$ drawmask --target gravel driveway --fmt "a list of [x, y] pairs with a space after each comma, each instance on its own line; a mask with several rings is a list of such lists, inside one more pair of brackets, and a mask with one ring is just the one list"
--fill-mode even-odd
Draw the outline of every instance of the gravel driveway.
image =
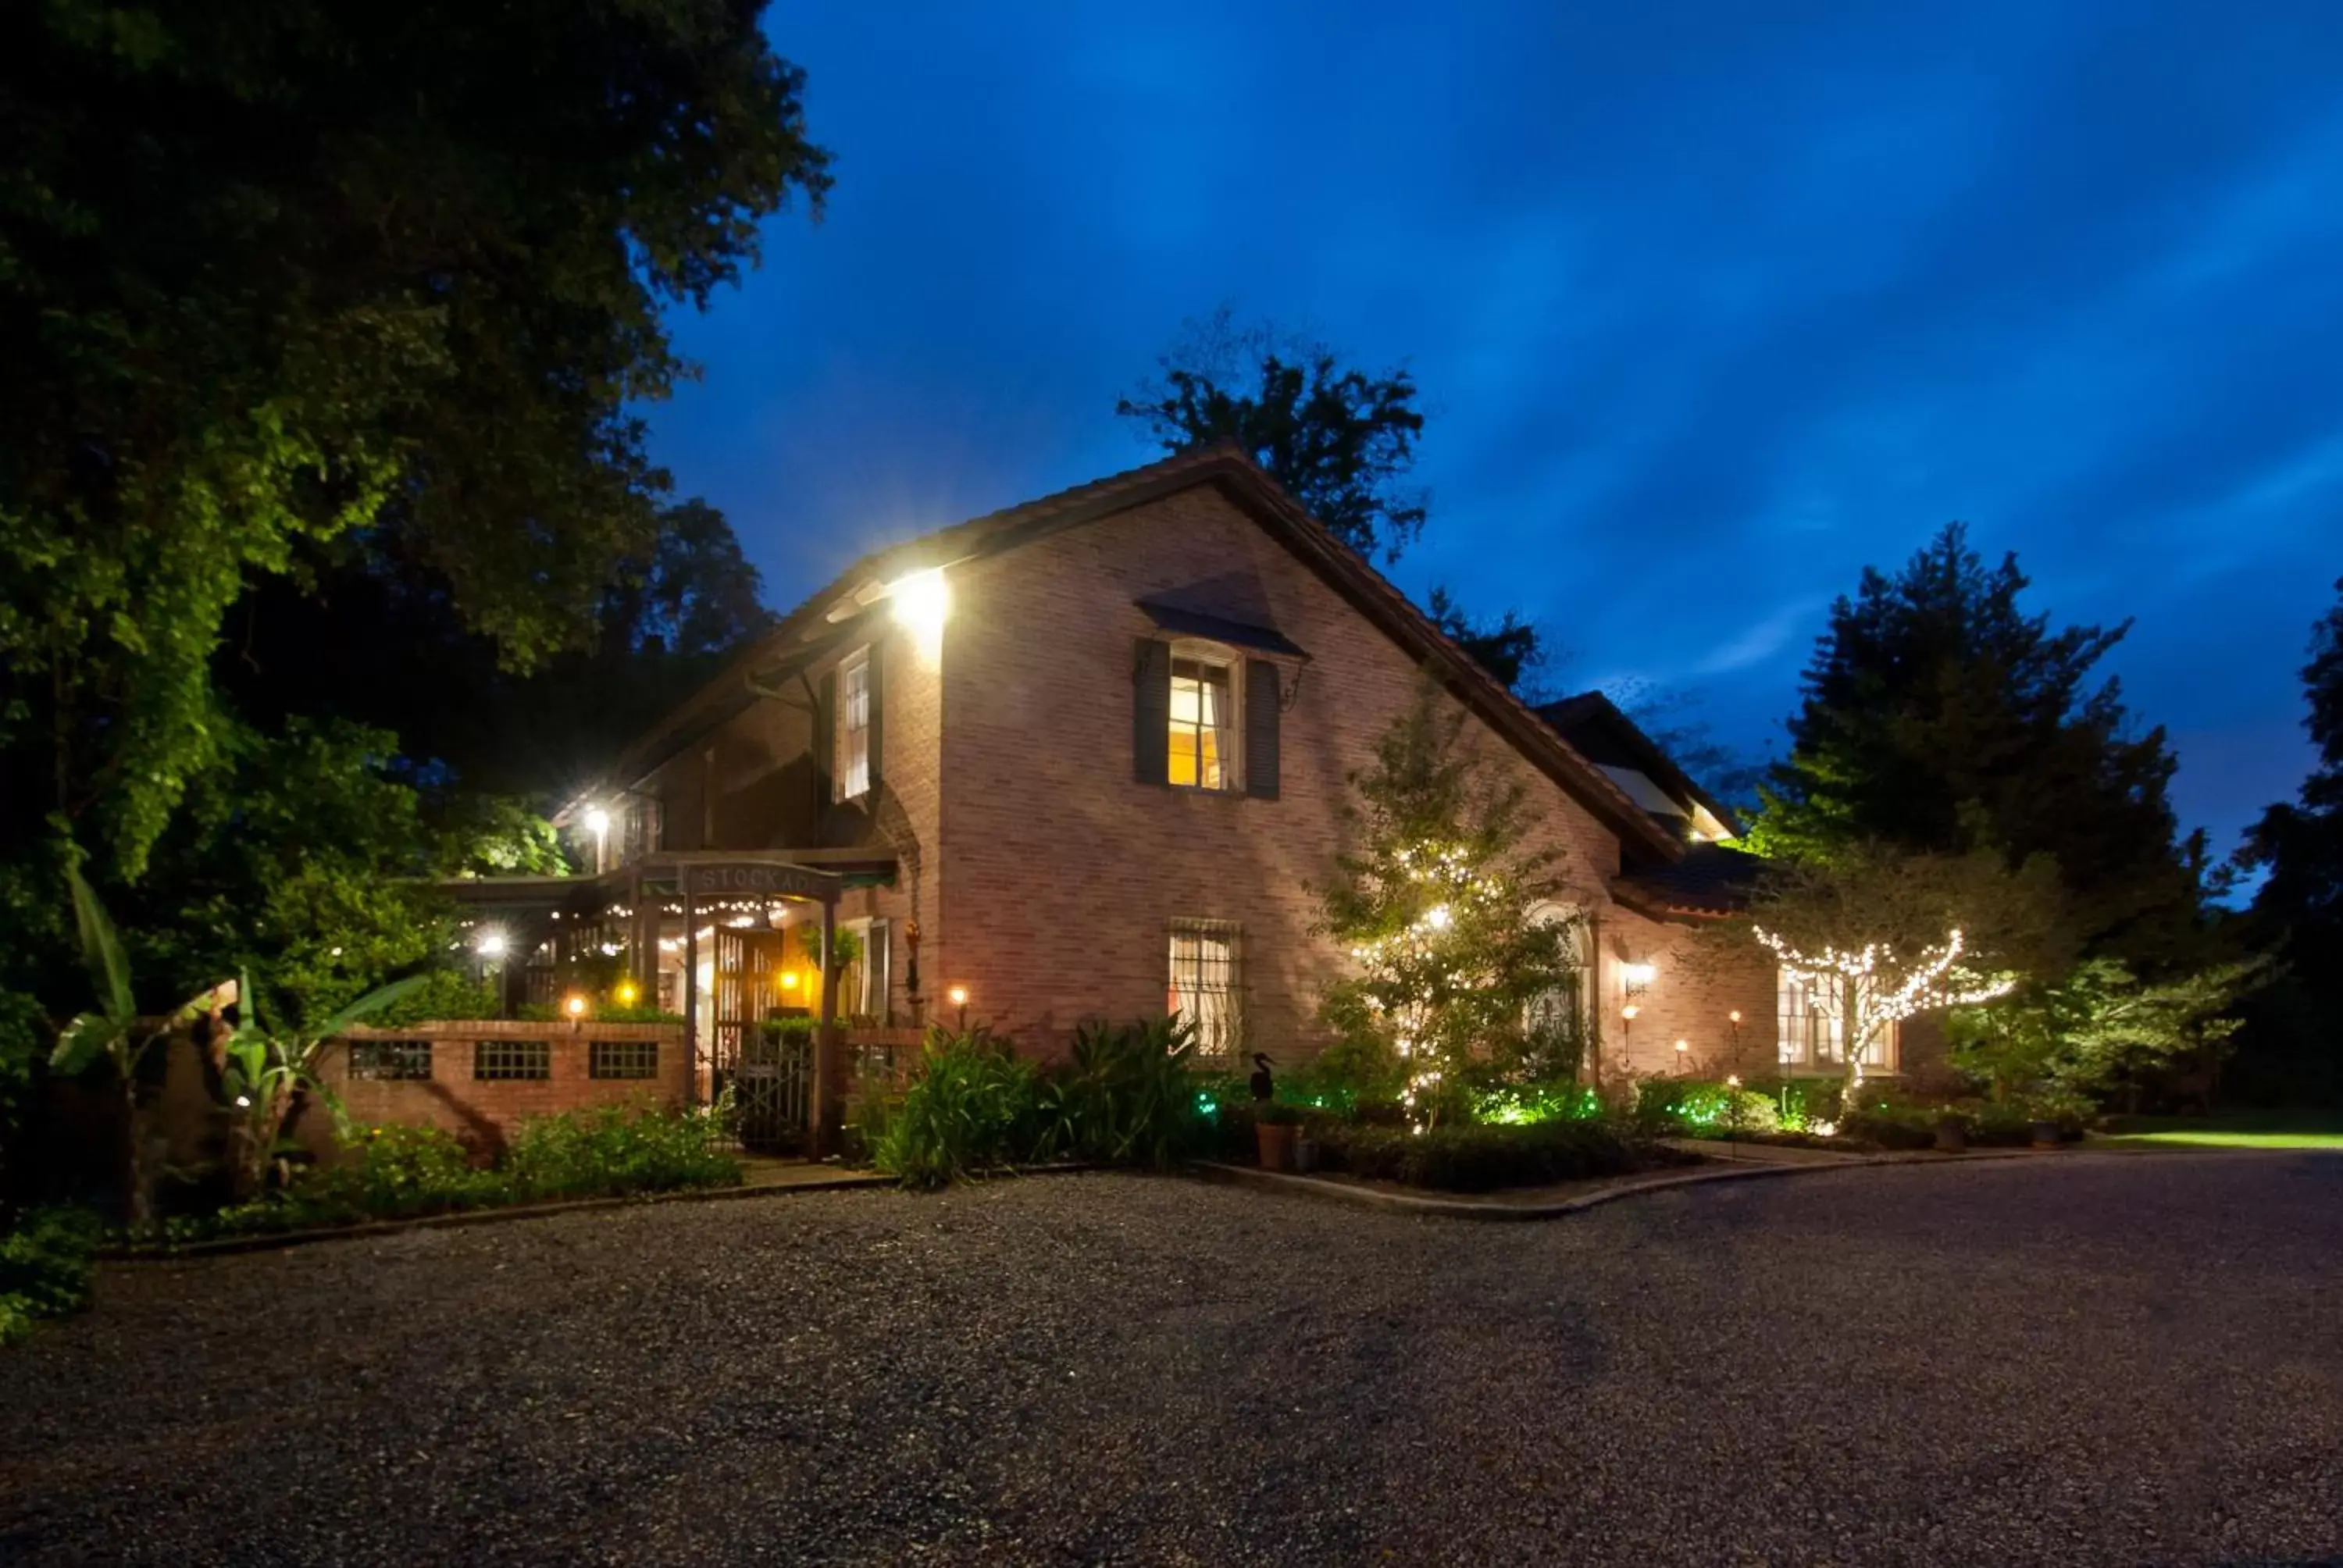
[[0, 1563], [799, 1563], [2241, 1562], [2343, 1553], [2343, 1158], [2096, 1155], [1839, 1172], [1690, 1188], [1535, 1226], [1399, 1219], [1172, 1179], [1098, 1175], [1008, 1181], [930, 1199], [867, 1191], [610, 1211], [106, 1272], [101, 1309], [0, 1355]]

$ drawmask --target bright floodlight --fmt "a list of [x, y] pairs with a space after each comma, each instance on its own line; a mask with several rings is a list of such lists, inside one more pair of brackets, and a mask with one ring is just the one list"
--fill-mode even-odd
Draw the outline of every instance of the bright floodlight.
[[499, 959], [506, 955], [508, 949], [508, 940], [504, 932], [498, 930], [491, 929], [481, 933], [476, 942], [476, 950], [482, 958]]
[[599, 807], [589, 808], [584, 814], [582, 820], [587, 830], [598, 838], [606, 834], [610, 825], [610, 817], [607, 810]]
[[895, 619], [910, 632], [923, 659], [931, 664], [940, 657], [943, 627], [950, 608], [950, 590], [940, 568], [930, 568], [899, 578], [889, 589]]

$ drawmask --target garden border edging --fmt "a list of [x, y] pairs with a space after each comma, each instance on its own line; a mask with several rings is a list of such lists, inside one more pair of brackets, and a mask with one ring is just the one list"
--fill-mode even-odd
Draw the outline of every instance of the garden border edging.
[[[841, 1171], [835, 1176], [804, 1181], [743, 1184], [486, 1208], [347, 1225], [207, 1239], [181, 1243], [132, 1247], [116, 1244], [99, 1248], [94, 1257], [99, 1261], [146, 1264], [285, 1249], [317, 1242], [369, 1239], [417, 1230], [452, 1228], [622, 1208], [698, 1201], [715, 1201], [872, 1188], [900, 1188], [895, 1178], [874, 1172]], [[1096, 1169], [1090, 1162], [1073, 1161], [1011, 1169], [997, 1176], [1029, 1176], [1078, 1173]]]
[[1509, 1203], [1475, 1198], [1418, 1196], [1301, 1175], [1212, 1161], [1196, 1161], [1189, 1168], [1204, 1180], [1395, 1212], [1436, 1218], [1496, 1221], [1527, 1221], [1556, 1219], [1634, 1196], [1701, 1183], [1760, 1179], [1892, 1165], [1949, 1163], [2029, 1157], [2028, 1151], [2011, 1150], [1945, 1155], [1924, 1151], [1891, 1153], [1832, 1162], [1763, 1163], [1753, 1161], [1734, 1161], [1731, 1169], [1664, 1171], [1549, 1203]]

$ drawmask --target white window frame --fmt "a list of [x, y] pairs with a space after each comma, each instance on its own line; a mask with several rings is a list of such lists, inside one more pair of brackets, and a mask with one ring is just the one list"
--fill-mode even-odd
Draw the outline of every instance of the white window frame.
[[[1179, 638], [1171, 644], [1166, 763], [1166, 779], [1172, 787], [1211, 793], [1238, 792], [1242, 789], [1241, 753], [1243, 659], [1221, 644]], [[1183, 664], [1219, 670], [1225, 679], [1216, 688], [1199, 675], [1187, 677], [1193, 690], [1195, 717], [1183, 721], [1180, 715]], [[1180, 754], [1173, 741], [1183, 735], [1194, 737], [1195, 778], [1185, 782], [1176, 777]], [[1203, 737], [1208, 728], [1214, 736], [1219, 780], [1206, 783], [1202, 762]], [[1225, 711], [1207, 727], [1202, 713], [1205, 693], [1217, 689], [1225, 699]]]
[[1195, 1055], [1215, 1062], [1240, 1060], [1244, 1042], [1244, 1016], [1242, 927], [1231, 921], [1178, 918], [1170, 922], [1168, 933], [1167, 1013], [1188, 1020], [1195, 1028]]
[[[1776, 987], [1777, 1065], [1785, 1070], [1806, 1070], [1821, 1072], [1836, 1072], [1845, 1066], [1844, 1005], [1835, 999], [1816, 996], [1812, 986], [1786, 968], [1778, 968]], [[1863, 1056], [1863, 1066], [1872, 1073], [1894, 1074], [1900, 1067], [1900, 1025], [1893, 1020], [1878, 1032]], [[1862, 983], [1846, 979], [1827, 983], [1837, 986]]]
[[841, 801], [853, 799], [868, 793], [870, 786], [870, 649], [866, 647], [848, 656], [840, 666], [836, 686], [834, 799]]

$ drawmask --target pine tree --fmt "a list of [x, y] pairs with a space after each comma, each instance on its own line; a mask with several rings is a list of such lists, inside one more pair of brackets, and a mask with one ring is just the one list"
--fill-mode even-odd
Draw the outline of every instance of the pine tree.
[[2045, 854], [2056, 861], [2077, 932], [2091, 950], [2153, 967], [2185, 960], [2197, 941], [2202, 835], [2180, 841], [2167, 791], [2176, 763], [2161, 728], [2137, 733], [2115, 679], [2098, 680], [2095, 668], [2129, 626], [2052, 628], [2048, 615], [2026, 613], [2018, 601], [2028, 582], [2012, 555], [1988, 568], [1957, 524], [1947, 527], [1895, 578], [1866, 568], [1857, 596], [1839, 598], [1803, 680], [1804, 706], [1790, 726], [1794, 749], [1775, 769], [1752, 847], [1787, 859], [1825, 860], [1859, 844], [1880, 844], [1910, 853], [1956, 856], [1990, 849], [2014, 866]]

